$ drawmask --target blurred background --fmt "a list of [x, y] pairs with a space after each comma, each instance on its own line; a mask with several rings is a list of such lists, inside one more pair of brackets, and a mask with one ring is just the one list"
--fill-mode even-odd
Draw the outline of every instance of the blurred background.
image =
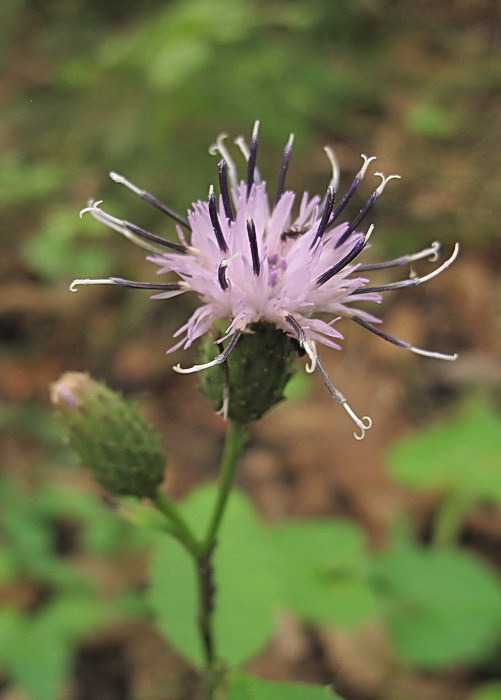
[[[500, 562], [500, 473], [501, 299], [499, 222], [501, 218], [501, 115], [500, 6], [498, 0], [179, 0], [175, 1], [3, 0], [0, 7], [1, 94], [0, 153], [1, 254], [0, 259], [0, 601], [0, 697], [10, 700], [192, 698], [192, 671], [155, 631], [143, 596], [147, 539], [119, 519], [64, 445], [48, 404], [49, 385], [66, 369], [87, 371], [136, 399], [161, 432], [171, 459], [165, 487], [176, 497], [215, 475], [225, 426], [196, 388], [196, 380], [171, 372], [173, 363], [190, 364], [196, 355], [180, 351], [166, 357], [172, 335], [193, 309], [191, 300], [150, 301], [146, 292], [89, 286], [72, 295], [67, 287], [74, 278], [110, 276], [153, 281], [154, 272], [140, 250], [80, 212], [90, 198], [104, 200], [106, 210], [161, 235], [172, 235], [173, 223], [107, 178], [110, 169], [122, 173], [182, 213], [217, 181], [217, 160], [207, 152], [219, 132], [249, 136], [255, 118], [261, 121], [259, 168], [272, 184], [277, 179], [281, 150], [291, 131], [296, 137], [287, 185], [323, 194], [331, 172], [322, 147], [329, 143], [337, 152], [345, 188], [360, 165], [360, 153], [377, 154], [376, 168], [403, 177], [391, 182], [370, 218], [376, 225], [370, 257], [377, 260], [413, 252], [440, 239], [446, 256], [458, 240], [463, 252], [452, 268], [427, 285], [386, 296], [382, 311], [385, 331], [423, 347], [461, 355], [455, 364], [416, 357], [344, 323], [344, 350], [321, 352], [332, 378], [357, 412], [370, 415], [375, 425], [361, 444], [352, 438], [352, 425], [316, 377], [295, 383], [292, 398], [254, 425], [239, 480], [266, 520], [274, 523], [290, 516], [336, 516], [357, 521], [375, 551], [392, 542], [399, 517], [420, 544], [433, 540], [435, 518], [447, 496], [462, 494], [451, 521], [454, 544], [473, 551], [492, 572]], [[454, 700], [498, 697], [500, 646], [494, 642], [453, 659], [421, 663], [419, 655], [403, 651], [381, 624], [320, 629], [286, 619], [272, 644], [251, 666], [254, 671], [271, 678], [331, 683], [349, 700]], [[356, 212], [377, 182], [369, 175], [351, 209]], [[460, 472], [446, 460], [452, 454], [466, 456]], [[423, 274], [431, 269], [426, 261], [415, 266]]]

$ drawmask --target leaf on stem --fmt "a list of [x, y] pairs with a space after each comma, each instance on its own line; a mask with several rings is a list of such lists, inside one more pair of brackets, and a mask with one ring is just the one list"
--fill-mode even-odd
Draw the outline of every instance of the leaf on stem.
[[354, 523], [341, 520], [318, 520], [292, 520], [272, 528], [273, 543], [276, 547], [283, 587], [284, 604], [301, 617], [311, 622], [332, 623], [347, 626], [354, 626], [377, 612], [377, 601], [367, 577], [366, 567], [367, 553], [362, 529]]
[[240, 673], [233, 675], [230, 679], [230, 685], [227, 700], [342, 700], [342, 697], [333, 692], [330, 688], [317, 685], [302, 683], [285, 683], [266, 680], [255, 677], [248, 674]]
[[[246, 497], [234, 491], [230, 496], [214, 554], [214, 566], [216, 589], [214, 598], [215, 608], [213, 623], [216, 655], [231, 665], [241, 664], [261, 650], [273, 633], [275, 611], [278, 605], [278, 575], [273, 554], [266, 529]], [[192, 560], [178, 543], [167, 537], [158, 537], [153, 555], [149, 598], [157, 617], [159, 626], [174, 646], [197, 666], [203, 665], [203, 654], [196, 623], [198, 612], [196, 571]], [[218, 492], [213, 485], [198, 488], [187, 497], [179, 508], [197, 534], [204, 532]]]
[[403, 659], [418, 667], [439, 668], [454, 663], [475, 661], [483, 658], [498, 643], [501, 626], [501, 587], [493, 571], [479, 558], [467, 552], [456, 550], [429, 550], [415, 546], [407, 546], [383, 553], [376, 559], [374, 575], [384, 601], [384, 612], [390, 634]]

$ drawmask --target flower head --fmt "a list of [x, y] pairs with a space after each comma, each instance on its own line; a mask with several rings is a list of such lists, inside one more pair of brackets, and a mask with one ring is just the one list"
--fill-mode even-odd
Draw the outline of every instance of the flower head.
[[97, 482], [116, 495], [130, 495], [140, 497], [153, 497], [164, 477], [166, 458], [158, 435], [139, 414], [136, 409], [119, 394], [110, 389], [104, 384], [81, 372], [66, 372], [51, 387], [51, 399], [66, 430], [69, 442]]
[[336, 201], [339, 177], [337, 164], [332, 150], [326, 146], [325, 151], [331, 165], [332, 175], [324, 196], [304, 194], [296, 204], [296, 194], [284, 187], [293, 142], [292, 134], [285, 146], [276, 190], [272, 201], [256, 164], [258, 145], [258, 125], [256, 121], [249, 145], [241, 137], [235, 140], [246, 161], [246, 178], [239, 181], [236, 167], [225, 143], [226, 135], [220, 135], [209, 152], [220, 157], [218, 168], [219, 195], [211, 185], [207, 199], [194, 202], [185, 219], [150, 194], [116, 173], [109, 175], [176, 221], [178, 241], [172, 242], [103, 211], [98, 201], [86, 208], [95, 218], [150, 251], [149, 260], [158, 266], [158, 274], [175, 273], [177, 281], [150, 283], [116, 278], [75, 280], [69, 289], [75, 290], [79, 285], [100, 283], [155, 290], [154, 299], [164, 299], [195, 291], [201, 303], [188, 320], [173, 336], [180, 339], [169, 351], [189, 347], [223, 319], [229, 319], [222, 336], [217, 341], [223, 350], [208, 362], [184, 369], [177, 365], [174, 369], [181, 373], [197, 372], [226, 362], [244, 334], [252, 333], [256, 324], [270, 324], [295, 340], [309, 357], [307, 372], [318, 370], [330, 392], [357, 424], [361, 439], [372, 423], [367, 416], [359, 418], [332, 382], [317, 354], [317, 343], [339, 350], [342, 335], [335, 326], [340, 317], [349, 318], [389, 342], [416, 353], [453, 361], [457, 356], [419, 349], [376, 328], [381, 319], [358, 307], [359, 302], [381, 302], [382, 292], [420, 284], [437, 275], [452, 263], [459, 251], [458, 245], [444, 263], [425, 276], [412, 276], [396, 282], [371, 286], [365, 273], [370, 270], [401, 266], [423, 258], [436, 259], [441, 245], [436, 242], [418, 252], [387, 261], [363, 266], [357, 259], [367, 246], [374, 227], [370, 225], [365, 232], [360, 229], [362, 222], [391, 179], [400, 176], [374, 173], [381, 180], [359, 212], [344, 221], [341, 216], [375, 157], [362, 156], [362, 165], [345, 194]]

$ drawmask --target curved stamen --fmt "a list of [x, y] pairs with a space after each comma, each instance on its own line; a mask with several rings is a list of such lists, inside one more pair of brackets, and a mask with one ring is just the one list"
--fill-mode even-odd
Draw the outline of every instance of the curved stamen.
[[370, 163], [377, 158], [374, 156], [368, 157], [364, 154], [360, 154], [364, 162], [361, 169], [359, 171], [355, 176], [349, 188], [333, 212], [329, 224], [332, 224], [337, 219], [352, 197], [365, 174]]
[[456, 353], [452, 355], [423, 349], [414, 346], [408, 342], [397, 338], [386, 333], [365, 320], [355, 316], [350, 316], [351, 320], [355, 321], [359, 325], [385, 340], [401, 348], [423, 356], [450, 361], [455, 361], [458, 356]]
[[103, 278], [101, 279], [98, 278], [94, 279], [77, 279], [73, 280], [69, 286], [69, 290], [74, 293], [78, 291], [78, 287], [82, 285], [112, 285], [116, 284], [109, 278]]
[[256, 276], [259, 276], [260, 272], [260, 266], [259, 253], [255, 225], [253, 220], [247, 220], [247, 232], [250, 246], [251, 254], [252, 259], [253, 271]]
[[189, 223], [186, 219], [178, 214], [147, 191], [140, 188], [135, 185], [123, 176], [113, 171], [109, 173], [110, 178], [114, 181], [125, 186], [140, 197], [142, 199], [155, 207], [189, 230], [191, 230]]
[[223, 158], [218, 165], [219, 181], [220, 191], [226, 218], [232, 222], [235, 220], [229, 192], [228, 182], [227, 164]]
[[289, 314], [285, 314], [285, 319], [294, 330], [299, 344], [300, 348], [304, 350], [308, 356], [312, 364], [306, 365], [306, 372], [311, 374], [315, 370], [318, 358], [316, 347], [316, 344], [308, 339], [304, 330], [294, 317]]
[[237, 145], [240, 150], [246, 161], [246, 162], [249, 160], [250, 154], [249, 148], [243, 136], [239, 136], [234, 139], [234, 143]]
[[[337, 263], [317, 278], [316, 283], [319, 287], [329, 280], [360, 254], [360, 253], [367, 244], [370, 237], [374, 229], [374, 225], [371, 225], [366, 235], [360, 238], [349, 253]], [[367, 292], [367, 287], [363, 289]]]
[[428, 274], [420, 277], [418, 276], [383, 285], [366, 287], [362, 287], [353, 291], [351, 295], [363, 294], [369, 292], [381, 292], [394, 290], [419, 285], [437, 276], [451, 265], [457, 257], [460, 249], [459, 243], [456, 243], [452, 255], [440, 266]]
[[326, 194], [324, 208], [321, 220], [317, 229], [316, 233], [310, 246], [310, 250], [319, 242], [325, 232], [328, 223], [332, 212], [334, 202], [335, 194], [334, 190], [330, 187], [329, 187]]
[[134, 288], [167, 291], [176, 291], [181, 290], [185, 287], [189, 289], [188, 285], [179, 282], [173, 283], [153, 283], [141, 282], [115, 277], [108, 278], [116, 285]]
[[336, 248], [343, 244], [357, 227], [375, 203], [383, 191], [388, 181], [392, 179], [400, 179], [400, 176], [395, 174], [389, 176], [385, 176], [379, 172], [374, 175], [381, 177], [382, 181], [378, 188], [376, 188], [365, 204], [353, 220], [349, 223], [348, 227], [337, 242], [335, 246]]
[[436, 262], [438, 258], [438, 254], [441, 248], [441, 242], [435, 241], [428, 247], [416, 253], [403, 256], [387, 261], [376, 263], [360, 265], [357, 269], [357, 272], [366, 271], [389, 268], [399, 266], [431, 256], [430, 257], [430, 262]]
[[358, 440], [362, 440], [365, 436], [366, 431], [372, 427], [372, 419], [368, 416], [358, 417], [348, 404], [346, 399], [342, 393], [335, 387], [320, 359], [317, 359], [317, 367], [327, 388], [333, 397], [344, 409], [352, 419], [361, 431], [361, 434], [354, 433], [354, 437]]
[[[241, 152], [247, 163], [251, 156], [251, 152], [243, 136], [239, 136], [233, 140]], [[253, 173], [253, 182], [261, 182], [261, 177], [258, 168], [254, 166]]]
[[255, 122], [251, 139], [249, 154], [247, 168], [247, 189], [246, 193], [248, 198], [250, 194], [252, 186], [254, 183], [254, 179], [256, 164], [258, 144], [258, 137], [259, 121], [257, 120]]
[[98, 201], [85, 208], [80, 211], [80, 216], [88, 212], [97, 220], [120, 233], [137, 245], [155, 253], [159, 252], [158, 246], [151, 245], [145, 241], [150, 241], [158, 245], [169, 248], [179, 253], [185, 254], [188, 252], [188, 248], [182, 244], [173, 242], [165, 239], [141, 228], [134, 224], [125, 220], [121, 220], [111, 215], [99, 208], [102, 201]]
[[282, 159], [281, 168], [277, 185], [277, 188], [275, 196], [274, 202], [275, 206], [279, 201], [284, 191], [285, 181], [286, 176], [291, 155], [294, 138], [294, 134], [290, 134], [288, 141], [284, 149]]
[[170, 292], [181, 291], [188, 291], [192, 288], [185, 282], [167, 283], [153, 283], [141, 282], [115, 277], [110, 277], [101, 279], [97, 278], [93, 279], [75, 279], [69, 286], [70, 291], [74, 292], [78, 291], [78, 287], [82, 285], [114, 285], [132, 288], [155, 290]]
[[220, 154], [227, 165], [229, 180], [232, 188], [237, 187], [237, 172], [235, 164], [226, 147], [224, 141], [228, 136], [224, 133], [217, 136], [216, 143], [209, 146], [209, 153], [212, 155]]
[[213, 229], [220, 251], [224, 253], [228, 252], [228, 247], [224, 237], [218, 217], [216, 201], [213, 189], [211, 185], [209, 192], [208, 209]]
[[221, 364], [225, 362], [235, 347], [242, 333], [241, 331], [237, 330], [233, 335], [230, 341], [224, 350], [213, 360], [207, 363], [193, 366], [189, 368], [183, 368], [179, 365], [174, 366], [173, 368], [176, 372], [186, 374], [200, 371], [209, 368], [209, 367]]
[[328, 185], [334, 192], [337, 192], [339, 185], [340, 175], [340, 171], [339, 164], [336, 157], [333, 149], [329, 146], [325, 146], [324, 151], [330, 163], [332, 172], [330, 181]]
[[230, 287], [230, 283], [226, 276], [226, 270], [230, 265], [234, 259], [240, 255], [239, 251], [232, 256], [221, 261], [218, 267], [218, 281], [221, 287], [224, 291]]

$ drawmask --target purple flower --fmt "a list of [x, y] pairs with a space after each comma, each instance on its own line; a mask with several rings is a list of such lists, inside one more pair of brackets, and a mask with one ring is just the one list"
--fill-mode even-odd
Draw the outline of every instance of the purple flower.
[[[241, 136], [236, 142], [246, 161], [246, 178], [239, 181], [235, 164], [225, 144], [226, 135], [220, 135], [209, 152], [219, 155], [219, 196], [211, 186], [207, 201], [196, 201], [185, 219], [151, 195], [116, 173], [110, 173], [111, 177], [172, 218], [176, 223], [178, 242], [172, 242], [104, 212], [97, 201], [86, 208], [95, 218], [151, 252], [147, 259], [159, 267], [158, 274], [175, 273], [178, 281], [150, 283], [116, 278], [75, 280], [69, 288], [74, 292], [80, 284], [111, 284], [158, 291], [152, 298], [166, 299], [188, 292], [196, 292], [201, 302], [189, 319], [174, 335], [179, 340], [170, 350], [189, 347], [220, 319], [229, 319], [225, 334], [218, 342], [229, 341], [214, 361], [184, 369], [177, 365], [174, 370], [185, 373], [194, 372], [225, 362], [243, 334], [256, 322], [272, 324], [296, 340], [309, 357], [308, 372], [319, 371], [332, 396], [343, 406], [361, 431], [360, 440], [371, 425], [370, 417], [358, 417], [331, 381], [317, 353], [317, 343], [338, 349], [342, 336], [335, 326], [340, 317], [347, 317], [389, 342], [421, 355], [453, 361], [457, 356], [419, 349], [378, 329], [379, 318], [357, 307], [359, 302], [380, 302], [383, 292], [420, 284], [439, 274], [453, 262], [459, 251], [457, 243], [452, 254], [441, 266], [424, 276], [411, 276], [400, 281], [370, 286], [366, 271], [404, 265], [423, 258], [436, 261], [441, 244], [435, 242], [421, 251], [384, 262], [363, 265], [356, 261], [367, 245], [374, 227], [370, 226], [365, 233], [359, 230], [360, 225], [390, 180], [400, 176], [375, 173], [381, 180], [358, 213], [350, 220], [342, 220], [341, 216], [374, 158], [362, 155], [363, 163], [345, 194], [336, 202], [339, 172], [333, 152], [326, 146], [325, 151], [331, 165], [332, 175], [324, 197], [304, 195], [296, 205], [296, 194], [284, 187], [293, 141], [292, 134], [284, 149], [277, 187], [272, 202], [256, 165], [258, 145], [258, 125], [256, 121], [249, 146]], [[327, 314], [327, 321], [316, 314]], [[186, 238], [183, 229], [190, 233]]]

